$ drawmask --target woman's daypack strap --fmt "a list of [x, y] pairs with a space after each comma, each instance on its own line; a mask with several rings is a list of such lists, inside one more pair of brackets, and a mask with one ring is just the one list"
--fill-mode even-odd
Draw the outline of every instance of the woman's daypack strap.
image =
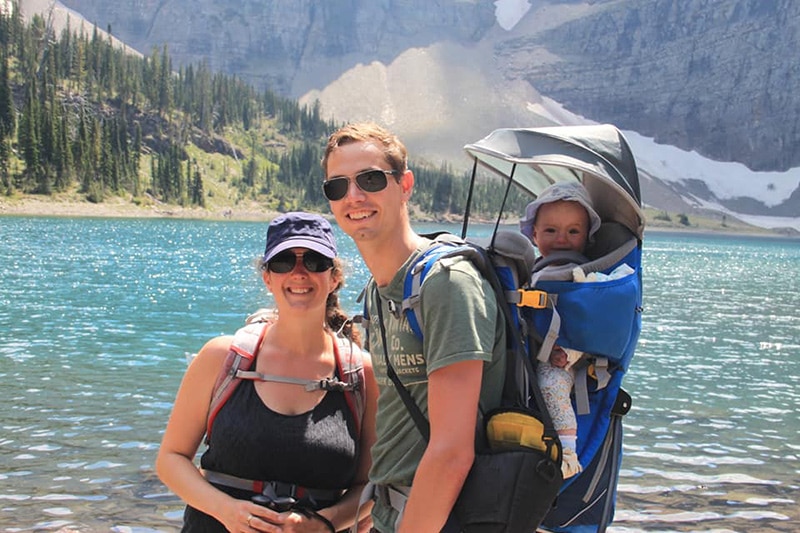
[[272, 382], [300, 385], [308, 392], [319, 390], [342, 392], [354, 390], [355, 384], [341, 381], [336, 377], [317, 380], [304, 379], [274, 375], [260, 373], [255, 371], [249, 371], [239, 370], [235, 373], [237, 378], [257, 381]]
[[206, 443], [209, 442], [213, 422], [218, 412], [229, 398], [240, 381], [237, 373], [241, 370], [249, 370], [252, 366], [270, 322], [255, 322], [247, 325], [237, 331], [213, 389], [207, 422], [206, 435]]
[[299, 500], [304, 499], [314, 502], [321, 502], [337, 501], [342, 495], [344, 491], [339, 489], [318, 489], [302, 487], [294, 484], [274, 481], [265, 481], [246, 479], [224, 473], [207, 470], [203, 470], [203, 476], [211, 483], [241, 490], [245, 490], [272, 497], [273, 499], [278, 496], [289, 497]]
[[362, 353], [359, 347], [350, 339], [342, 335], [330, 332], [334, 342], [334, 353], [339, 379], [309, 380], [263, 374], [251, 370], [267, 329], [272, 323], [272, 319], [266, 319], [264, 314], [260, 310], [247, 319], [249, 323], [237, 331], [213, 389], [206, 430], [206, 441], [208, 445], [214, 420], [219, 411], [232, 394], [242, 379], [248, 379], [296, 384], [304, 386], [308, 391], [323, 390], [344, 393], [346, 402], [354, 417], [357, 434], [360, 435], [366, 402], [366, 395]]
[[356, 425], [356, 432], [360, 437], [362, 424], [366, 407], [366, 386], [363, 362], [363, 354], [360, 348], [352, 339], [337, 333], [332, 333], [335, 341], [334, 346], [334, 353], [337, 366], [338, 374], [348, 387], [344, 392], [347, 404], [353, 414]]

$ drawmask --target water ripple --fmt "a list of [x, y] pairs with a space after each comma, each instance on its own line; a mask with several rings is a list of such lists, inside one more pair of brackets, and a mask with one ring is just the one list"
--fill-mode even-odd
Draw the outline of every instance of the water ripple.
[[[157, 220], [63, 219], [0, 217], [0, 262], [4, 275], [0, 290], [0, 389], [6, 405], [0, 425], [1, 530], [6, 531], [54, 530], [68, 527], [83, 531], [170, 532], [179, 530], [183, 505], [157, 480], [152, 466], [185, 364], [185, 354], [195, 352], [209, 337], [233, 331], [253, 309], [271, 305], [252, 260], [262, 253], [266, 224]], [[644, 310], [641, 340], [624, 386], [633, 395], [633, 408], [625, 419], [624, 453], [615, 521], [609, 532], [642, 531], [794, 531], [800, 520], [798, 501], [800, 472], [800, 314], [796, 295], [800, 293], [800, 248], [795, 241], [657, 235], [648, 236], [644, 248]], [[369, 276], [353, 245], [336, 230], [349, 277], [341, 298], [359, 312], [356, 296]]]

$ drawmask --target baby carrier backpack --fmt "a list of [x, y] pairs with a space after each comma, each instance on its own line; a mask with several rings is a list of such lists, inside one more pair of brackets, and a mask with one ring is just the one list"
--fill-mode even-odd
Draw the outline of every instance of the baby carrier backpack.
[[[530, 355], [533, 361], [545, 360], [554, 344], [585, 353], [575, 367], [575, 384], [572, 398], [577, 417], [577, 452], [583, 471], [565, 480], [555, 504], [544, 519], [540, 530], [573, 533], [603, 532], [613, 520], [619, 471], [622, 458], [622, 418], [631, 407], [631, 397], [620, 387], [634, 354], [641, 328], [642, 284], [641, 260], [644, 225], [638, 176], [633, 156], [621, 132], [611, 125], [496, 130], [483, 139], [464, 148], [474, 158], [473, 183], [478, 168], [486, 168], [507, 180], [506, 199], [513, 184], [533, 199], [551, 184], [562, 181], [580, 181], [586, 189], [603, 223], [585, 252], [586, 258], [565, 266], [555, 266], [539, 261], [532, 272], [529, 289], [532, 294], [539, 294], [542, 306], [522, 308], [522, 315], [529, 328]], [[581, 279], [585, 276], [591, 281], [575, 282], [575, 266]], [[469, 214], [469, 200], [464, 221], [465, 235]]]
[[[575, 366], [575, 384], [572, 398], [578, 424], [577, 454], [584, 471], [566, 479], [556, 504], [545, 519], [542, 526], [553, 531], [581, 532], [602, 530], [612, 520], [616, 493], [617, 477], [622, 456], [622, 418], [631, 408], [631, 397], [621, 387], [622, 379], [633, 356], [641, 325], [641, 250], [635, 238], [614, 223], [605, 223], [596, 236], [595, 243], [588, 251], [588, 261], [578, 264], [572, 262], [562, 266], [545, 266], [533, 269], [532, 288], [547, 292], [548, 306], [526, 315], [534, 326], [530, 345], [539, 351], [532, 354], [540, 361], [545, 361], [554, 344], [585, 353]], [[575, 268], [580, 269], [580, 277], [599, 278], [594, 281], [576, 281]], [[605, 278], [613, 272], [622, 270], [624, 275]]]

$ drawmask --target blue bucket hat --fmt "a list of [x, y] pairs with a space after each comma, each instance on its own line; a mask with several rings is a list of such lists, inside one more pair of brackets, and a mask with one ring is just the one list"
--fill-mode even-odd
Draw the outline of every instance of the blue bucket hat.
[[594, 235], [601, 225], [601, 219], [594, 209], [588, 192], [580, 182], [558, 182], [544, 189], [538, 197], [526, 207], [526, 216], [520, 220], [520, 229], [523, 234], [530, 238], [533, 233], [533, 228], [539, 208], [545, 204], [560, 201], [572, 201], [577, 202], [583, 206], [586, 210], [589, 218], [589, 224], [588, 239], [591, 241]]
[[331, 225], [326, 219], [319, 215], [301, 212], [290, 212], [277, 217], [270, 223], [267, 233], [266, 246], [263, 261], [266, 262], [282, 251], [293, 248], [306, 248], [318, 252], [324, 256], [333, 259], [338, 255]]

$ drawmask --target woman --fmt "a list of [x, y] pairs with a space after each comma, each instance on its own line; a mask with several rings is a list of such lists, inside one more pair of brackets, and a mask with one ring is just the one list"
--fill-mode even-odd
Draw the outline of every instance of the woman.
[[[201, 457], [201, 471], [192, 462], [205, 433], [214, 386], [232, 342], [230, 335], [214, 338], [202, 348], [189, 367], [182, 382], [155, 464], [160, 479], [186, 503], [183, 532], [234, 531], [330, 532], [344, 530], [353, 524], [361, 490], [366, 483], [370, 465], [369, 450], [374, 440], [377, 387], [368, 356], [363, 353], [365, 398], [363, 416], [360, 424], [341, 391], [309, 390], [295, 383], [275, 381], [268, 376], [316, 382], [343, 377], [336, 374], [340, 330], [358, 342], [357, 333], [339, 307], [337, 292], [344, 280], [330, 224], [321, 216], [304, 213], [288, 213], [275, 218], [269, 226], [265, 253], [261, 263], [263, 281], [274, 297], [278, 317], [266, 330], [251, 370], [262, 379], [243, 379], [217, 413], [206, 450]], [[266, 482], [261, 492], [236, 487], [244, 481]], [[359, 519], [369, 515], [369, 505], [361, 507]]]

